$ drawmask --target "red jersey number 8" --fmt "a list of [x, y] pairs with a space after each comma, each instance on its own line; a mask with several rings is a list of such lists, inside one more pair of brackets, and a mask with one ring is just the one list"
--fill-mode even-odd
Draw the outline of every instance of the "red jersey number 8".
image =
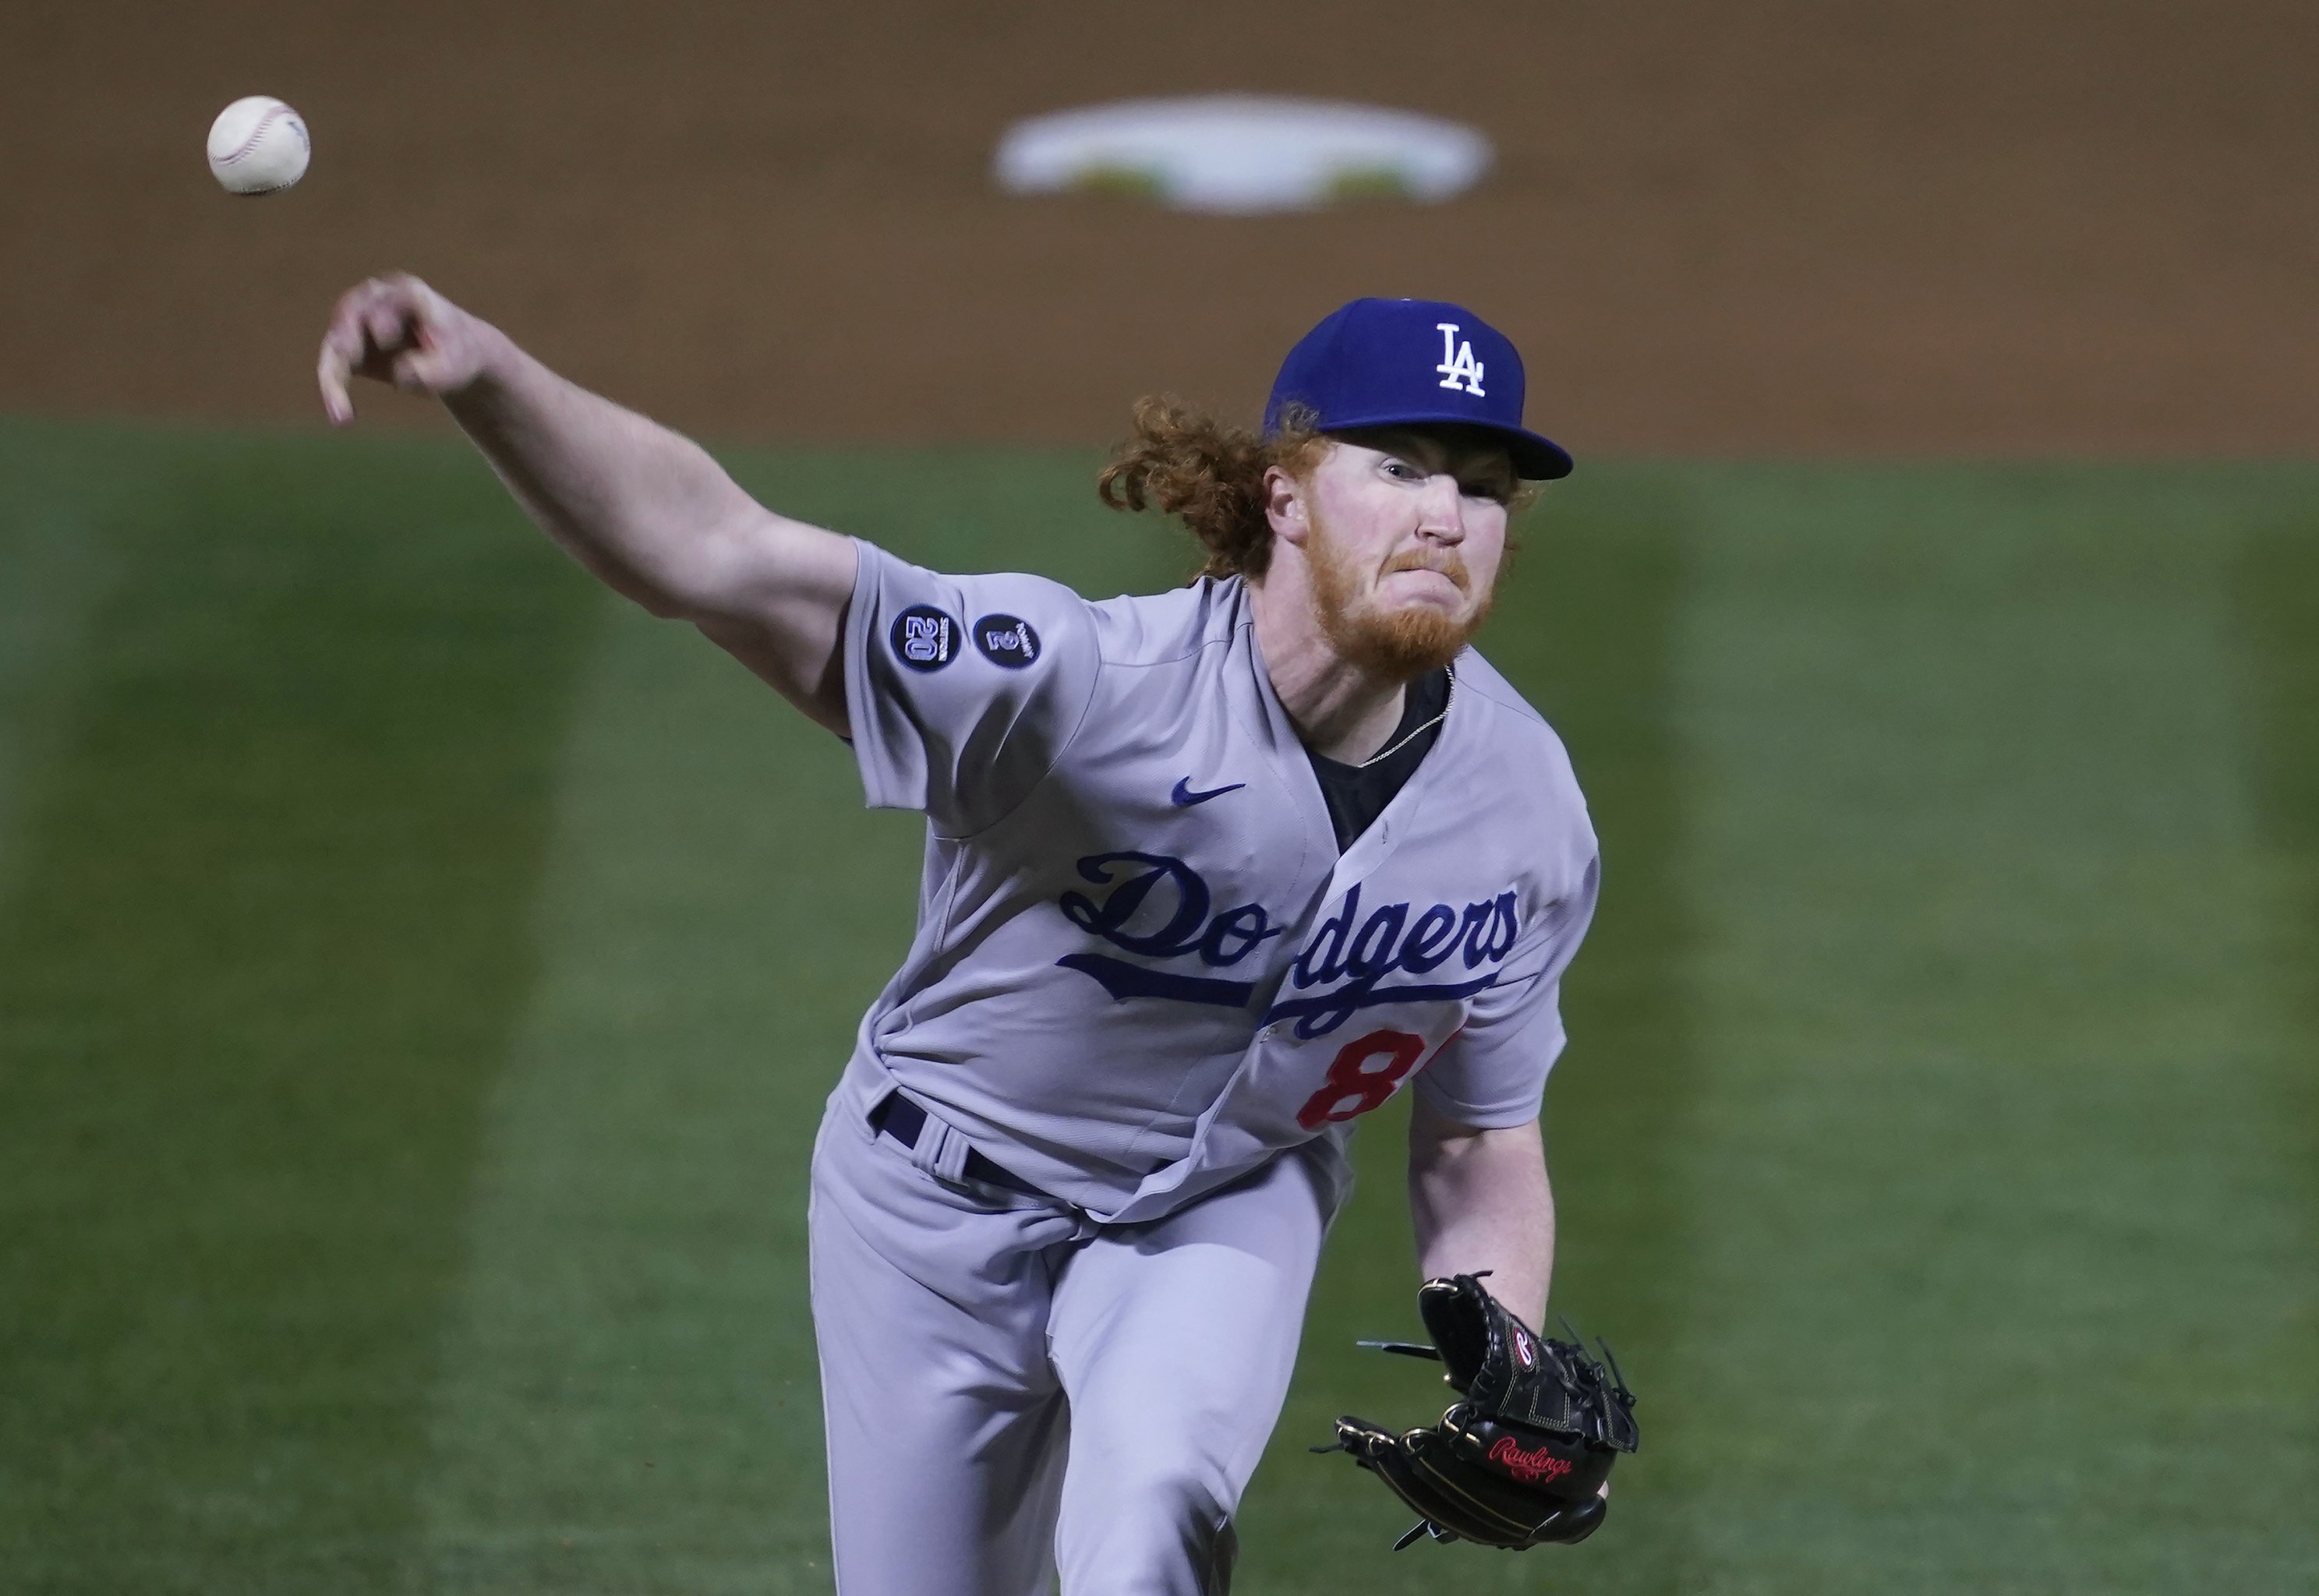
[[1392, 1030], [1378, 1030], [1346, 1044], [1332, 1061], [1322, 1086], [1297, 1114], [1299, 1125], [1313, 1131], [1324, 1123], [1349, 1120], [1381, 1106], [1392, 1096], [1425, 1051], [1425, 1041], [1418, 1035]]

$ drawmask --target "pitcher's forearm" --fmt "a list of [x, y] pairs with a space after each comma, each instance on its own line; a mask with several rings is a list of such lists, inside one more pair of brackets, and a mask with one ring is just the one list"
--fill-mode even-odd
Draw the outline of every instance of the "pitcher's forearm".
[[1548, 1298], [1555, 1238], [1554, 1204], [1538, 1125], [1491, 1131], [1457, 1126], [1433, 1114], [1420, 1099], [1412, 1113], [1409, 1191], [1421, 1273], [1425, 1278], [1488, 1270], [1490, 1292], [1534, 1329], [1541, 1323]]
[[547, 533], [609, 585], [658, 615], [714, 620], [731, 601], [731, 543], [767, 515], [701, 447], [678, 434], [562, 378], [494, 329], [487, 332], [483, 370], [471, 384], [442, 396], [447, 409], [528, 513]]

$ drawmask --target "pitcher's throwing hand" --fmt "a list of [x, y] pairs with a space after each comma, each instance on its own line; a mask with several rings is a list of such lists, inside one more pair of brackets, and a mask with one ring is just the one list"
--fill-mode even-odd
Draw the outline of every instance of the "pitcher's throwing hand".
[[387, 382], [411, 392], [446, 395], [468, 386], [483, 372], [490, 340], [500, 336], [487, 324], [459, 309], [413, 275], [397, 274], [368, 280], [342, 295], [334, 310], [320, 348], [318, 379], [326, 412], [334, 424], [344, 425], [355, 418], [348, 381], [355, 375]]

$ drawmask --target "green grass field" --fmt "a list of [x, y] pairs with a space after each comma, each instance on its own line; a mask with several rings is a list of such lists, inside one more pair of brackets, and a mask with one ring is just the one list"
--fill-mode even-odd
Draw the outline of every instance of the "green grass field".
[[[13, 1592], [822, 1591], [830, 1587], [801, 1247], [806, 1149], [858, 1014], [906, 945], [918, 857], [913, 817], [863, 813], [847, 756], [693, 635], [620, 609], [528, 530], [471, 455], [438, 439], [251, 437], [14, 421], [0, 427], [0, 1588]], [[1414, 1421], [1442, 1400], [1422, 1371], [1349, 1343], [1416, 1328], [1392, 1110], [1364, 1132], [1365, 1186], [1331, 1245], [1289, 1410], [1243, 1512], [1242, 1591], [1885, 1592], [2308, 1591], [2319, 1587], [2319, 467], [1721, 467], [1591, 464], [1538, 513], [1486, 645], [1570, 741], [1607, 850], [1603, 915], [1568, 987], [1574, 1041], [1548, 1101], [1565, 1236], [1557, 1303], [1614, 1341], [1644, 1396], [1645, 1439], [1594, 1541], [1514, 1557], [1457, 1546], [1386, 1553], [1406, 1518], [1342, 1460], [1304, 1454], [1340, 1410]], [[736, 455], [739, 474], [770, 500], [942, 566], [1037, 568], [1099, 593], [1176, 581], [1184, 546], [1094, 506], [1086, 457], [987, 452]]]

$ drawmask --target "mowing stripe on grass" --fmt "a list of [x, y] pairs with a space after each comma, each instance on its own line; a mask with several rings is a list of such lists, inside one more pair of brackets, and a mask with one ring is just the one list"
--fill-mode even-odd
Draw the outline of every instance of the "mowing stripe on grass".
[[1683, 1475], [1712, 1592], [2304, 1591], [2314, 1569], [2308, 1330], [2313, 1261], [2296, 1136], [2282, 1132], [2276, 1088], [2294, 1048], [2265, 965], [2266, 893], [2244, 781], [2232, 651], [2232, 482], [2096, 471], [1854, 472], [1714, 473], [1701, 483], [1718, 523], [1701, 546], [1682, 699], [1699, 765], [1702, 1033], [1713, 1039], [1685, 1162], [1700, 1242], [1690, 1354], [1664, 1400], [1690, 1408]]
[[350, 1591], [383, 1588], [400, 1573], [425, 1445], [424, 1405], [441, 1301], [453, 1276], [480, 1109], [528, 978], [528, 913], [564, 700], [596, 597], [515, 524], [484, 472], [438, 445], [359, 446], [153, 437], [114, 440], [107, 473], [138, 486], [114, 527], [120, 578], [97, 619], [73, 712], [24, 794], [24, 860], [0, 919], [0, 1566], [12, 1591]]
[[110, 439], [90, 437], [90, 429], [14, 424], [0, 429], [0, 482], [8, 485], [0, 501], [0, 898], [23, 853], [14, 829], [23, 786], [51, 736], [65, 718], [80, 678], [81, 654], [91, 618], [115, 572], [108, 532], [119, 507], [109, 502], [120, 484], [100, 451]]
[[[1602, 846], [1606, 906], [1566, 987], [1573, 1055], [1557, 1069], [1548, 1105], [1549, 1154], [1561, 1220], [1554, 1306], [1611, 1344], [1627, 1375], [1652, 1390], [1692, 1333], [1694, 1305], [1683, 1291], [1695, 1238], [1683, 1163], [1700, 1104], [1701, 1042], [1692, 996], [1698, 914], [1693, 899], [1696, 792], [1681, 738], [1678, 666], [1700, 518], [1680, 475], [1629, 469], [1574, 497], [1563, 530], [1552, 523], [1539, 540], [1542, 624], [1495, 638], [1493, 650], [1522, 663], [1516, 639], [1538, 638], [1546, 656], [1524, 675], [1574, 749]], [[1572, 1548], [1567, 1573], [1600, 1591], [1664, 1596], [1699, 1589], [1698, 1538], [1671, 1488], [1681, 1478], [1688, 1415], [1680, 1405], [1653, 1403], [1649, 1459], [1638, 1454], [1616, 1483], [1619, 1537], [1593, 1548]]]
[[[819, 1591], [830, 1583], [817, 1383], [803, 1260], [807, 1162], [824, 1098], [838, 1077], [861, 1014], [907, 949], [924, 831], [916, 816], [866, 813], [848, 753], [691, 631], [622, 609], [601, 636], [558, 776], [558, 815], [538, 923], [543, 969], [498, 1095], [469, 1225], [468, 1264], [433, 1403], [434, 1457], [417, 1585], [438, 1591]], [[1036, 568], [1098, 592], [1166, 582], [1184, 546], [1094, 508], [1084, 458], [976, 454], [744, 458], [735, 468], [771, 504], [856, 532], [943, 569]]]
[[625, 610], [605, 633], [562, 770], [558, 823], [538, 931], [544, 964], [509, 1072], [492, 1103], [488, 1155], [470, 1217], [467, 1271], [434, 1394], [422, 1588], [448, 1592], [665, 1589], [696, 1592], [826, 1590], [828, 1561], [816, 1367], [802, 1263], [806, 1165], [817, 1115], [859, 1014], [908, 936], [916, 828], [862, 812], [847, 753], [693, 633]]
[[[2306, 1233], [2301, 1311], [2276, 1328], [2283, 1339], [2271, 1359], [2282, 1384], [2261, 1419], [2267, 1429], [2285, 1428], [2290, 1444], [2305, 1458], [2319, 1456], [2319, 506], [2305, 500], [2263, 518], [2242, 544], [2235, 592], [2244, 700], [2254, 734], [2248, 752], [2266, 846], [2273, 934], [2268, 967], [2279, 1005], [2295, 1018], [2290, 1041], [2273, 1076], [2279, 1127], [2298, 1183]], [[2319, 1586], [2319, 1555], [2306, 1568], [2307, 1584]]]

